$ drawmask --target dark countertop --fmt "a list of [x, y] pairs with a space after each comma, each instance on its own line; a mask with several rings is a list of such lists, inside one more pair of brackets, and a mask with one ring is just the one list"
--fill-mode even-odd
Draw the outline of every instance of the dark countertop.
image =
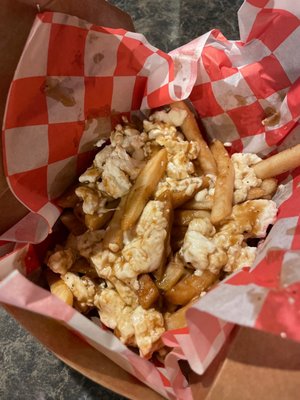
[[[64, 364], [42, 346], [10, 317], [4, 310], [0, 308], [0, 363], [1, 367], [0, 382], [0, 400], [85, 400], [108, 399], [115, 400], [124, 398], [90, 381]], [[132, 16], [137, 32], [143, 33], [151, 44], [165, 51], [169, 51], [182, 45], [213, 28], [219, 28], [228, 39], [238, 39], [237, 10], [243, 2], [242, 0], [176, 0], [169, 1], [153, 0], [111, 0], [112, 3], [127, 12]]]

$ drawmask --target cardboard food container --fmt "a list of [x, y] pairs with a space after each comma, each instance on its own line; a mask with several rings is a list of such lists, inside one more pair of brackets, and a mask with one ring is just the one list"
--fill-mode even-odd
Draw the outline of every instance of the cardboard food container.
[[[300, 8], [290, 3], [246, 0], [240, 11], [241, 41], [231, 42], [214, 30], [167, 55], [149, 44], [142, 35], [134, 34], [130, 18], [106, 3], [90, 0], [83, 10], [78, 0], [63, 5], [55, 1], [38, 4], [40, 12], [31, 28], [37, 10], [31, 2], [4, 2], [4, 26], [7, 40], [2, 42], [1, 83], [1, 112], [6, 107], [3, 130], [4, 166], [0, 183], [1, 197], [5, 218], [1, 219], [2, 245], [0, 299], [10, 313], [48, 348], [69, 365], [93, 380], [132, 399], [145, 395], [149, 398], [207, 399], [234, 398], [297, 398], [299, 374], [299, 344], [290, 340], [300, 341], [299, 300], [298, 290], [300, 275], [297, 270], [299, 247], [299, 170], [281, 177], [282, 186], [275, 197], [280, 210], [277, 221], [260, 251], [253, 269], [245, 268], [220, 284], [188, 311], [188, 329], [167, 332], [163, 341], [174, 349], [169, 355], [164, 366], [150, 364], [120, 345], [116, 339], [23, 276], [36, 271], [39, 264], [36, 247], [30, 244], [46, 238], [60, 211], [50, 201], [61, 193], [85, 162], [90, 154], [95, 119], [98, 134], [115, 124], [121, 114], [162, 105], [189, 97], [200, 115], [209, 135], [232, 142], [233, 151], [252, 151], [264, 155], [300, 142], [298, 125], [299, 75], [297, 46]], [[46, 98], [41, 88], [49, 77], [65, 84], [66, 93], [74, 96], [74, 107], [71, 111]], [[80, 141], [67, 132], [64, 139], [75, 146], [49, 145], [48, 126], [62, 124], [64, 130], [69, 123], [77, 124]], [[21, 15], [24, 35], [15, 35], [11, 28]], [[6, 101], [7, 91], [27, 37], [27, 41]], [[93, 93], [98, 80], [105, 96]], [[106, 44], [106, 48], [94, 46], [100, 36]], [[58, 342], [52, 340], [54, 330], [62, 339]], [[273, 116], [265, 126], [260, 121]], [[98, 56], [91, 65], [90, 54]], [[58, 57], [72, 58], [72, 64]], [[244, 328], [234, 328], [234, 324], [259, 330]], [[286, 55], [290, 52], [294, 53], [294, 60]], [[9, 188], [4, 178], [6, 174]]]

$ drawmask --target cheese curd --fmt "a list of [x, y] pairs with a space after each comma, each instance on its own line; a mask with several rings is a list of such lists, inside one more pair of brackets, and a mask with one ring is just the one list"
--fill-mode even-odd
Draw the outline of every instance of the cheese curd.
[[94, 297], [98, 289], [93, 281], [87, 276], [80, 277], [72, 272], [68, 272], [62, 276], [62, 278], [71, 291], [78, 302], [81, 309], [86, 309], [94, 306]]
[[167, 235], [167, 219], [163, 216], [164, 207], [164, 203], [159, 201], [149, 201], [145, 207], [136, 227], [136, 237], [125, 245], [121, 253], [121, 257], [115, 262], [114, 271], [117, 278], [121, 280], [126, 280], [135, 278], [140, 274], [155, 271], [158, 267], [161, 261], [164, 252], [165, 244], [165, 239]]
[[186, 263], [191, 264], [196, 270], [201, 271], [208, 269], [213, 273], [218, 273], [223, 267], [226, 272], [231, 272], [240, 268], [251, 265], [254, 261], [256, 249], [246, 245], [245, 239], [252, 237], [264, 237], [269, 225], [274, 223], [277, 212], [276, 204], [272, 201], [262, 199], [248, 201], [234, 206], [230, 220], [220, 227], [218, 233], [208, 218], [194, 219], [189, 224], [180, 253]]
[[110, 288], [106, 288], [96, 295], [94, 299], [94, 303], [96, 307], [100, 310], [99, 314], [101, 322], [108, 327], [112, 329], [115, 329], [122, 312], [126, 305], [125, 303], [116, 291], [116, 290]]
[[157, 121], [164, 122], [164, 123], [178, 127], [182, 125], [188, 113], [184, 110], [178, 109], [172, 109], [167, 112], [163, 110], [161, 111], [157, 111], [152, 114], [149, 119], [151, 121]]
[[255, 237], [260, 238], [265, 236], [268, 227], [275, 222], [277, 211], [276, 203], [274, 201], [262, 199], [256, 200], [249, 200], [241, 204], [235, 205], [233, 208], [230, 222], [221, 229], [224, 230], [229, 229], [235, 232], [246, 234], [247, 237]]
[[169, 177], [166, 177], [163, 181], [159, 182], [156, 192], [156, 197], [157, 197], [164, 192], [164, 191], [169, 190], [173, 192], [181, 192], [188, 196], [192, 196], [202, 185], [204, 180], [200, 177], [191, 177], [179, 180], [174, 179]]
[[250, 188], [259, 187], [263, 181], [261, 179], [257, 178], [253, 169], [251, 166], [261, 161], [261, 158], [255, 154], [249, 153], [234, 153], [231, 157], [235, 173], [234, 188], [234, 204], [240, 203], [246, 200], [248, 192]]
[[161, 313], [153, 309], [146, 310], [139, 306], [133, 311], [131, 319], [133, 324], [135, 335], [136, 342], [140, 350], [141, 355], [145, 357], [149, 357], [153, 351], [153, 345], [158, 341], [165, 330], [164, 323], [164, 319]]
[[64, 274], [70, 269], [75, 261], [76, 257], [76, 256], [75, 252], [71, 249], [62, 249], [64, 250], [59, 250], [52, 253], [48, 259], [47, 264], [50, 269], [55, 273]]
[[216, 251], [216, 245], [212, 242], [211, 238], [215, 232], [215, 229], [208, 218], [202, 218], [204, 219], [197, 218], [199, 219], [193, 219], [190, 223], [187, 231], [184, 238], [184, 242], [182, 247], [180, 250], [180, 254], [183, 258], [186, 263], [190, 263], [195, 269], [200, 270], [206, 270], [209, 266], [209, 255]]
[[102, 244], [101, 242], [104, 236], [105, 231], [103, 230], [97, 230], [95, 231], [87, 231], [83, 234], [76, 237], [76, 243], [77, 249], [80, 255], [88, 259], [101, 250], [102, 250]]

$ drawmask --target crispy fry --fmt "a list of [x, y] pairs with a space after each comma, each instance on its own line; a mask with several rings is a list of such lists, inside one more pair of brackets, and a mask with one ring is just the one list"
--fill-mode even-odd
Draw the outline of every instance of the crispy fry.
[[167, 165], [167, 153], [166, 149], [162, 149], [150, 159], [141, 171], [134, 184], [131, 188], [128, 194], [123, 217], [121, 223], [122, 230], [125, 231], [131, 228], [136, 223], [149, 199], [154, 192], [160, 179], [164, 175]]
[[265, 192], [264, 196], [270, 195], [273, 196], [277, 189], [278, 185], [278, 180], [274, 178], [269, 178], [262, 181], [261, 187], [264, 191]]
[[189, 210], [179, 209], [175, 211], [174, 216], [174, 225], [179, 226], [188, 226], [191, 221], [195, 218], [206, 218], [204, 217], [210, 218], [210, 212], [206, 210]]
[[74, 208], [76, 204], [77, 204], [79, 200], [75, 192], [75, 189], [79, 186], [77, 185], [73, 185], [67, 189], [56, 201], [56, 203], [59, 207], [64, 208]]
[[232, 209], [234, 186], [234, 168], [229, 155], [226, 149], [221, 141], [215, 140], [211, 146], [211, 150], [214, 157], [216, 161], [218, 172], [215, 187], [214, 197], [212, 211], [211, 216], [211, 220], [213, 224], [218, 224], [226, 218], [231, 215]]
[[258, 188], [250, 188], [250, 189], [247, 196], [247, 200], [249, 200], [261, 198], [265, 198], [272, 197], [276, 191], [278, 184], [278, 183], [277, 179], [273, 178], [268, 178], [264, 180], [263, 179], [261, 186]]
[[178, 101], [169, 105], [173, 109], [179, 109], [187, 111], [187, 116], [181, 126], [182, 131], [187, 139], [190, 141], [194, 141], [198, 143], [200, 148], [200, 153], [198, 159], [200, 166], [204, 174], [210, 174], [217, 175], [217, 169], [215, 161], [213, 156], [207, 144], [203, 138], [196, 120], [194, 114], [186, 104], [186, 103], [182, 101]]
[[164, 253], [161, 260], [160, 265], [153, 273], [153, 276], [154, 274], [156, 280], [161, 280], [164, 273], [166, 265], [166, 261], [169, 253], [170, 245], [171, 230], [173, 222], [173, 218], [172, 197], [172, 193], [169, 191], [165, 191], [156, 199], [165, 203], [163, 214], [164, 218], [166, 218], [167, 222], [167, 233], [164, 245]]
[[65, 210], [60, 217], [60, 219], [65, 226], [66, 226], [70, 233], [71, 233], [76, 236], [83, 234], [86, 230], [86, 226], [80, 221], [78, 219], [71, 210]]
[[138, 277], [139, 288], [137, 292], [139, 303], [144, 309], [148, 309], [152, 307], [159, 297], [159, 291], [157, 287], [151, 278], [149, 274], [143, 274]]
[[217, 280], [218, 276], [212, 273], [208, 270], [204, 270], [201, 276], [192, 275], [188, 275], [181, 280], [172, 288], [165, 293], [165, 297], [167, 301], [173, 304], [181, 305], [185, 305], [194, 298], [198, 297], [201, 293], [207, 289]]
[[47, 280], [51, 293], [63, 301], [67, 304], [71, 306], [73, 305], [73, 295], [71, 291], [65, 283], [60, 277], [59, 275], [54, 273], [48, 268], [47, 268], [46, 272], [46, 276]]
[[211, 196], [207, 196], [206, 200], [198, 201], [194, 199], [193, 199], [188, 202], [184, 204], [184, 209], [191, 210], [211, 210], [213, 206], [213, 197]]
[[247, 196], [247, 200], [250, 200], [262, 198], [265, 194], [265, 191], [260, 187], [253, 187], [249, 189]]
[[127, 199], [125, 195], [121, 200], [118, 207], [108, 225], [106, 229], [105, 234], [103, 240], [103, 245], [104, 249], [109, 249], [114, 252], [117, 252], [123, 249], [123, 232], [121, 228], [121, 222], [124, 212]]
[[187, 324], [185, 316], [186, 312], [191, 306], [194, 302], [195, 301], [190, 302], [173, 313], [166, 313], [165, 315], [165, 319], [166, 329], [168, 330], [179, 329], [187, 326]]
[[269, 178], [274, 177], [290, 170], [292, 170], [299, 166], [300, 166], [300, 144], [299, 144], [291, 148], [285, 150], [279, 153], [261, 161], [253, 166], [254, 171], [257, 177], [261, 179]]
[[85, 214], [85, 224], [87, 228], [91, 231], [97, 230], [102, 228], [112, 217], [114, 213], [113, 209], [112, 211], [107, 212], [99, 215], [95, 214], [91, 215], [87, 214]]
[[185, 271], [183, 259], [182, 261], [181, 257], [177, 254], [176, 254], [167, 265], [165, 272], [161, 280], [157, 282], [157, 286], [162, 290], [167, 291], [171, 289], [182, 277]]

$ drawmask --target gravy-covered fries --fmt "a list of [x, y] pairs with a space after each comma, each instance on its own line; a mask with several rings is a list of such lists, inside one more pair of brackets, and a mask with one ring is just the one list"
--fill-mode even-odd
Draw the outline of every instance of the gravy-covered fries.
[[217, 166], [217, 176], [211, 214], [211, 219], [214, 224], [218, 224], [226, 218], [230, 216], [232, 209], [234, 186], [234, 168], [229, 155], [226, 149], [220, 141], [216, 140], [211, 144], [211, 150], [216, 162]]
[[179, 329], [187, 325], [186, 312], [190, 306], [227, 275], [253, 263], [256, 255], [256, 247], [249, 246], [249, 238], [263, 239], [267, 233], [268, 226], [275, 222], [277, 211], [276, 205], [271, 199], [276, 191], [278, 183], [276, 175], [300, 165], [300, 145], [264, 160], [255, 154], [245, 153], [236, 153], [229, 155], [222, 142], [214, 140], [209, 147], [201, 135], [194, 116], [184, 102], [171, 103], [171, 109], [155, 111], [143, 123], [142, 131], [126, 119], [111, 132], [110, 143], [98, 152], [91, 166], [80, 176], [78, 185], [67, 191], [56, 203], [64, 209], [60, 219], [70, 233], [64, 243], [57, 245], [48, 255], [46, 261], [46, 274], [51, 292], [87, 316], [98, 311], [100, 319], [124, 344], [138, 348], [142, 357], [149, 358], [163, 347], [162, 336], [167, 329]]

